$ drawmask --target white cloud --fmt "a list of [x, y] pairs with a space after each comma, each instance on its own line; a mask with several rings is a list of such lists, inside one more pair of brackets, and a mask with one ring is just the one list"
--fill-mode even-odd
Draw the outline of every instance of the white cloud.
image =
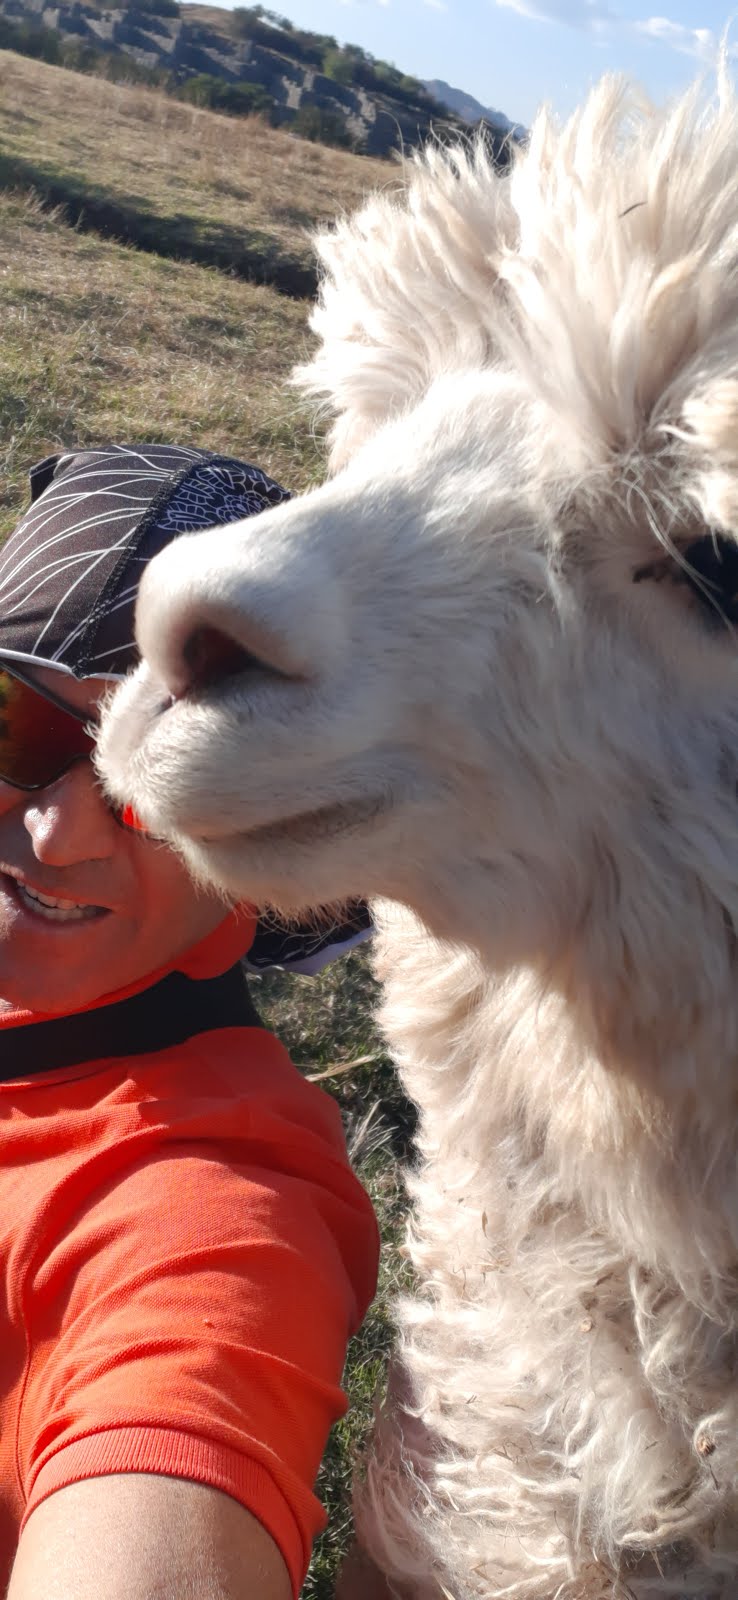
[[656, 16], [634, 23], [636, 31], [646, 36], [668, 45], [680, 52], [697, 58], [704, 61], [714, 61], [718, 50], [717, 42], [712, 32], [704, 28], [690, 28], [662, 16]]
[[704, 62], [714, 62], [718, 52], [718, 43], [714, 34], [707, 28], [692, 28], [662, 16], [655, 16], [631, 22], [613, 9], [607, 0], [493, 0], [498, 7], [511, 10], [531, 20], [561, 24], [600, 36], [617, 32], [637, 34]]
[[558, 22], [570, 26], [590, 31], [598, 30], [602, 25], [617, 18], [605, 0], [495, 0], [498, 6], [513, 10], [519, 14], [534, 20]]

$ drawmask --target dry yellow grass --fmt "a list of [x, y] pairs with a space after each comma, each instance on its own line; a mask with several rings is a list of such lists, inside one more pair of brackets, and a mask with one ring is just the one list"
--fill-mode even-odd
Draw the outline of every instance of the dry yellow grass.
[[25, 475], [31, 462], [73, 441], [163, 439], [229, 451], [257, 462], [291, 488], [303, 488], [320, 474], [323, 465], [309, 415], [286, 385], [291, 368], [308, 350], [307, 305], [206, 268], [168, 260], [78, 232], [43, 210], [33, 196], [0, 193], [0, 463], [0, 531], [6, 531], [25, 496]]
[[[282, 264], [308, 272], [312, 263], [310, 229], [355, 205], [376, 182], [397, 181], [392, 167], [306, 142], [251, 119], [231, 119], [180, 103], [155, 90], [110, 83], [0, 51], [0, 312], [4, 324], [0, 355], [0, 533], [7, 529], [22, 500], [29, 462], [70, 442], [154, 438], [201, 444], [253, 458], [292, 488], [303, 488], [321, 473], [321, 461], [307, 415], [286, 385], [290, 370], [308, 351], [307, 304], [231, 274], [178, 259], [201, 255], [223, 265], [249, 257], [265, 280]], [[88, 220], [102, 206], [130, 223], [129, 233], [148, 248], [128, 248], [97, 231], [66, 226], [67, 210], [48, 211], [37, 197], [51, 191], [82, 203]]]
[[144, 242], [161, 253], [211, 259], [218, 264], [253, 262], [253, 276], [267, 282], [293, 264], [308, 270], [313, 266], [309, 230], [359, 202], [368, 190], [398, 181], [396, 166], [306, 142], [253, 118], [229, 118], [181, 103], [156, 90], [110, 83], [8, 52], [0, 52], [0, 184], [14, 184], [85, 202], [93, 215], [97, 205], [118, 213], [117, 233]]

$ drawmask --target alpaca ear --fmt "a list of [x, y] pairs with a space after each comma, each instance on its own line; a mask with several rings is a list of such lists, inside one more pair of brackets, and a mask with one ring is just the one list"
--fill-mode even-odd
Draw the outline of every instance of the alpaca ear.
[[506, 178], [495, 171], [482, 140], [447, 151], [432, 147], [413, 162], [405, 189], [378, 193], [353, 217], [342, 221], [315, 241], [324, 273], [319, 298], [310, 323], [321, 344], [311, 362], [298, 369], [293, 380], [309, 394], [322, 400], [336, 418], [329, 438], [331, 471], [341, 468], [367, 438], [392, 415], [417, 402], [436, 375], [488, 363], [494, 345], [495, 286], [499, 256], [514, 232]]

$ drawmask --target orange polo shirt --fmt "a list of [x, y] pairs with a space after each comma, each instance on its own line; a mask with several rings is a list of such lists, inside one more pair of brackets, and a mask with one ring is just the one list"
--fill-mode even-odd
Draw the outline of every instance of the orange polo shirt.
[[[231, 917], [178, 966], [60, 1023], [18, 1012], [0, 1015], [0, 1267], [5, 1287], [0, 1336], [0, 1591], [5, 1592], [22, 1523], [46, 1496], [76, 1480], [118, 1472], [162, 1473], [213, 1485], [239, 1500], [269, 1531], [282, 1552], [297, 1593], [323, 1516], [312, 1489], [330, 1425], [346, 1408], [339, 1384], [347, 1346], [375, 1290], [377, 1231], [368, 1198], [349, 1169], [337, 1106], [301, 1077], [276, 1039], [240, 1010], [238, 971], [218, 979], [250, 942], [242, 920]], [[200, 1021], [189, 1037], [188, 1018]]]

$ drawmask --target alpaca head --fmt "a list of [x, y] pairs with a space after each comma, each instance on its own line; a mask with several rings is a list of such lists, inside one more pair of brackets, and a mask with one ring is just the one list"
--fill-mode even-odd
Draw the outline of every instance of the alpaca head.
[[733, 929], [738, 923], [738, 115], [727, 85], [706, 109], [694, 93], [668, 112], [653, 111], [620, 83], [605, 80], [563, 131], [542, 115], [508, 176], [493, 172], [482, 150], [426, 153], [403, 192], [386, 192], [319, 242], [326, 276], [313, 322], [320, 348], [299, 379], [333, 411], [331, 478], [322, 488], [243, 525], [178, 540], [153, 562], [142, 585], [137, 622], [144, 664], [113, 699], [98, 748], [104, 783], [182, 850], [195, 872], [232, 892], [294, 908], [361, 893], [408, 901], [441, 933], [466, 938], [500, 966], [527, 959], [559, 966], [562, 984], [609, 972], [608, 1008], [644, 989], [635, 1006], [720, 1012], [720, 1032], [738, 1030]]

